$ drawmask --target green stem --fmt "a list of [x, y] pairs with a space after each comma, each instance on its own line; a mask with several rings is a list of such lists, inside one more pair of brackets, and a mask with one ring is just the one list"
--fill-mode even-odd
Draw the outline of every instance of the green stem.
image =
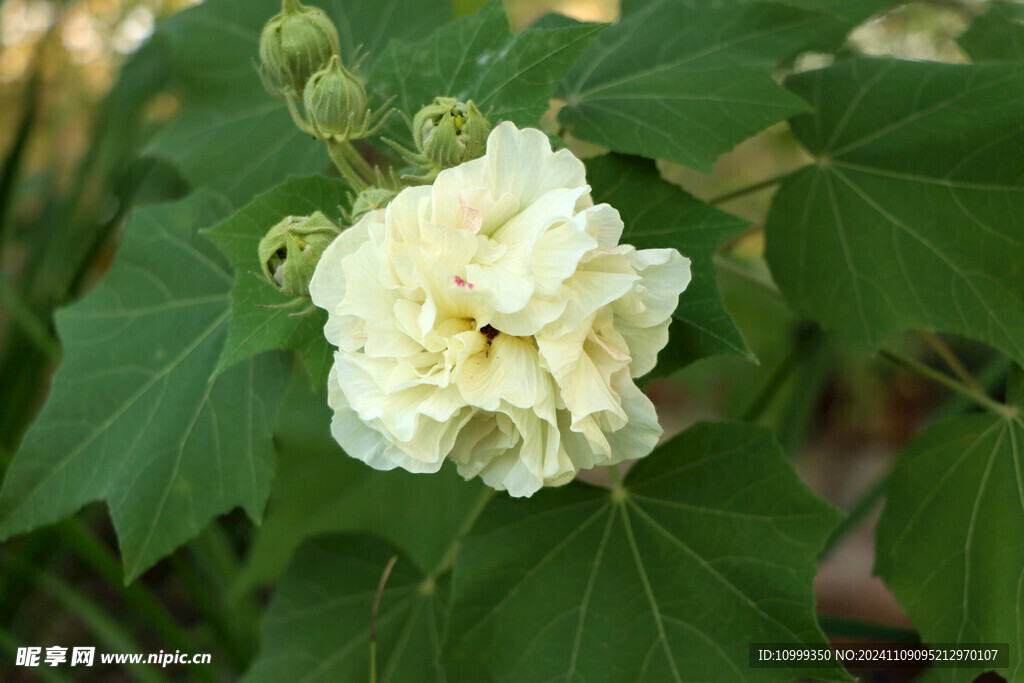
[[1007, 418], [1013, 418], [1017, 412], [1015, 407], [1009, 406], [994, 400], [982, 392], [971, 387], [910, 357], [899, 352], [884, 348], [879, 350], [879, 354], [897, 365], [901, 365], [928, 379], [933, 381], [973, 401], [982, 407], [992, 412]]
[[386, 584], [392, 570], [398, 559], [397, 555], [391, 557], [383, 570], [373, 604], [371, 616], [370, 635], [370, 683], [377, 683], [376, 632], [376, 627], [378, 616], [380, 603]]
[[830, 554], [844, 537], [861, 523], [864, 519], [884, 497], [893, 472], [889, 470], [875, 480], [865, 492], [856, 501], [840, 524], [835, 528], [819, 554], [819, 562]]
[[[57, 529], [60, 539], [91, 567], [103, 579], [114, 589], [118, 591], [127, 604], [135, 610], [153, 629], [169, 648], [189, 652], [195, 652], [195, 645], [186, 635], [180, 626], [153, 595], [140, 583], [124, 584], [121, 565], [113, 553], [96, 536], [88, 526], [75, 517], [58, 524]], [[210, 671], [200, 670], [200, 676], [209, 681], [216, 680]]]
[[[0, 627], [0, 651], [6, 652], [10, 661], [16, 661], [17, 649], [27, 644], [2, 627]], [[44, 683], [71, 683], [70, 679], [61, 674], [54, 668], [47, 666], [40, 666], [32, 673], [38, 676]]]
[[827, 616], [818, 614], [818, 619], [823, 631], [828, 635], [869, 639], [876, 641], [888, 642], [915, 643], [920, 642], [920, 637], [918, 633], [910, 629], [838, 617]]
[[785, 359], [775, 367], [767, 383], [742, 416], [742, 421], [755, 422], [771, 404], [775, 397], [786, 383], [792, 372], [821, 341], [821, 333], [816, 327], [811, 334], [802, 335]]
[[5, 277], [0, 276], [0, 300], [8, 311], [13, 322], [19, 326], [26, 336], [47, 359], [51, 363], [55, 364], [59, 362], [61, 357], [61, 349], [59, 344], [50, 333], [47, 327], [35, 314], [30, 307], [17, 293]]
[[427, 579], [435, 579], [450, 569], [454, 563], [459, 547], [464, 536], [468, 533], [495, 493], [495, 490], [488, 487], [479, 496], [464, 520], [462, 525], [444, 551], [438, 563]]
[[793, 171], [786, 172], [750, 185], [739, 188], [725, 193], [710, 199], [706, 201], [713, 205], [718, 205], [747, 195], [752, 194], [782, 182], [788, 176], [792, 175]]
[[350, 142], [341, 143], [342, 147], [342, 153], [346, 155], [347, 159], [355, 170], [370, 187], [376, 184], [377, 177], [377, 173]]
[[614, 491], [623, 489], [623, 485], [621, 476], [619, 473], [616, 465], [611, 465], [606, 467], [608, 474], [612, 490]]
[[329, 155], [343, 177], [356, 192], [361, 192], [367, 189], [368, 185], [355, 170], [350, 164], [346, 148], [349, 147], [348, 143], [340, 143], [328, 139], [327, 144]]
[[918, 330], [919, 335], [943, 360], [947, 365], [967, 386], [976, 391], [984, 393], [981, 387], [970, 373], [962, 362], [943, 340], [934, 333], [927, 330]]
[[246, 645], [240, 641], [232, 631], [229, 620], [225, 618], [223, 611], [207, 590], [192, 563], [179, 552], [171, 556], [175, 576], [189, 595], [196, 609], [203, 619], [210, 627], [213, 634], [235, 669], [240, 672], [247, 667], [249, 660]]
[[[140, 653], [144, 651], [139, 642], [135, 640], [131, 633], [110, 617], [84, 594], [52, 572], [36, 567], [16, 553], [10, 553], [7, 558], [15, 571], [26, 574], [31, 577], [42, 591], [49, 595], [71, 613], [97, 640], [108, 652], [119, 653]], [[147, 683], [163, 683], [167, 680], [150, 666], [143, 665], [127, 665], [132, 668], [135, 679]]]

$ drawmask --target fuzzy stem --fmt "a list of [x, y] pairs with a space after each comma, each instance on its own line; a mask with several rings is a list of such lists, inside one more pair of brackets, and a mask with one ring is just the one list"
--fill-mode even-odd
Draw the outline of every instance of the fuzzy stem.
[[349, 146], [348, 143], [339, 143], [328, 139], [327, 144], [329, 155], [343, 177], [356, 192], [362, 192], [368, 188], [367, 184], [353, 168], [348, 159], [348, 155], [345, 148]]
[[707, 200], [711, 205], [717, 205], [751, 194], [755, 193], [769, 187], [780, 183], [787, 177], [792, 175], [793, 171], [786, 172], [769, 178], [750, 185], [733, 190]]
[[952, 371], [968, 386], [978, 392], [982, 392], [982, 388], [967, 369], [966, 367], [947, 344], [933, 332], [926, 330], [918, 330], [919, 335], [943, 360]]

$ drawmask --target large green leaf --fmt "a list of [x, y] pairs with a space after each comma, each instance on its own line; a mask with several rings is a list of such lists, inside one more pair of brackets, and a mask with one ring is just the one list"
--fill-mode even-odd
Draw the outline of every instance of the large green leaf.
[[[454, 22], [421, 41], [409, 44], [394, 43], [382, 56], [372, 74], [371, 85], [386, 96], [396, 96], [395, 107], [410, 116], [437, 96], [453, 96], [463, 100], [472, 99], [484, 113], [489, 113], [493, 125], [506, 119], [520, 126], [537, 126], [542, 115], [548, 109], [550, 97], [568, 69], [581, 55], [603, 26], [598, 24], [564, 24], [554, 28], [531, 28], [514, 35], [510, 31], [501, 0], [490, 0], [477, 14]], [[394, 137], [408, 141], [404, 126], [395, 126], [388, 132]]]
[[958, 38], [958, 42], [974, 61], [997, 60], [1024, 61], [1024, 5], [1008, 2], [993, 2], [984, 14], [974, 19], [967, 31]]
[[[421, 573], [401, 551], [375, 538], [362, 536], [334, 536], [312, 540], [301, 549], [281, 583], [262, 623], [262, 651], [243, 680], [248, 683], [300, 680], [306, 683], [364, 682], [368, 680], [399, 683], [445, 680], [438, 666], [446, 603], [436, 582]], [[377, 678], [370, 678], [370, 637], [373, 606], [382, 574], [391, 557], [398, 557], [382, 593], [375, 628], [377, 647]]]
[[[151, 152], [174, 162], [193, 185], [216, 188], [240, 206], [258, 192], [277, 184], [290, 174], [312, 174], [329, 164], [322, 144], [301, 133], [292, 123], [283, 102], [272, 98], [263, 88], [256, 70], [259, 34], [265, 22], [280, 10], [280, 0], [211, 0], [164, 21], [157, 33], [171, 44], [183, 111], [153, 143]], [[418, 0], [414, 13], [400, 0], [324, 0], [321, 4], [338, 26], [344, 59], [350, 64], [359, 45], [367, 54], [366, 69], [382, 52], [390, 39], [418, 35], [444, 23], [452, 11], [447, 0]]]
[[129, 580], [200, 531], [212, 517], [241, 505], [252, 518], [259, 521], [268, 492], [273, 468], [269, 429], [285, 379], [280, 357], [266, 356], [241, 363], [210, 381], [224, 340], [229, 314], [231, 277], [213, 247], [195, 234], [195, 226], [208, 224], [227, 211], [224, 200], [203, 194], [178, 202], [136, 210], [115, 263], [96, 291], [56, 315], [57, 328], [65, 347], [65, 358], [53, 382], [50, 397], [10, 466], [0, 496], [0, 535], [5, 538], [56, 521], [91, 501], [105, 500], [117, 531]]
[[568, 74], [557, 95], [567, 102], [558, 119], [573, 135], [608, 147], [615, 151], [669, 160], [709, 171], [716, 158], [747, 137], [780, 120], [807, 109], [806, 103], [777, 84], [769, 75], [776, 64], [834, 24], [835, 17], [780, 5], [730, 3], [726, 6], [663, 0], [626, 6], [623, 20], [603, 33]]
[[[1024, 422], [1020, 416], [1024, 406], [1018, 380], [1015, 415], [975, 415], [946, 419], [927, 428], [900, 454], [887, 495], [887, 504], [876, 531], [877, 545], [875, 570], [886, 582], [921, 633], [923, 641], [950, 643], [1009, 643], [1010, 668], [999, 672], [1013, 682], [1024, 681], [1024, 629], [1021, 621], [1024, 610]], [[978, 669], [943, 669], [943, 681], [972, 681]]]
[[766, 224], [766, 255], [775, 278], [787, 298], [801, 311], [848, 340], [874, 347], [903, 329], [923, 327], [956, 333], [995, 345], [1019, 362], [1024, 361], [1024, 310], [1019, 302], [1024, 286], [1024, 132], [1020, 124], [1024, 93], [1024, 66], [1013, 64], [957, 65], [864, 58], [793, 77], [787, 85], [815, 104], [816, 113], [792, 119], [793, 131], [818, 161], [785, 180], [775, 197]]
[[297, 349], [315, 385], [325, 387], [333, 353], [323, 334], [327, 314], [319, 308], [301, 317], [291, 317], [301, 313], [308, 301], [298, 307], [276, 308], [293, 302], [260, 277], [261, 270], [257, 250], [260, 240], [271, 227], [288, 216], [305, 216], [319, 210], [338, 223], [340, 217], [340, 207], [348, 203], [349, 189], [341, 181], [316, 176], [300, 179], [292, 179], [261, 195], [229, 218], [203, 232], [227, 257], [236, 275], [232, 293], [232, 310], [228, 334], [218, 365], [218, 372], [258, 353], [273, 349]]
[[657, 373], [666, 374], [696, 359], [717, 354], [734, 354], [753, 360], [753, 356], [723, 305], [718, 288], [713, 258], [718, 246], [748, 226], [745, 221], [715, 209], [661, 179], [652, 163], [638, 159], [609, 155], [587, 160], [588, 181], [593, 185], [595, 201], [608, 203], [619, 211], [626, 225], [622, 240], [639, 248], [675, 248], [691, 260], [692, 281], [681, 297], [670, 332], [669, 346], [661, 352]]
[[[540, 492], [527, 502], [500, 496], [492, 501], [463, 543], [454, 569], [452, 610], [446, 646], [450, 681], [742, 681], [789, 680], [795, 671], [748, 668], [749, 642], [824, 643], [824, 638], [815, 621], [811, 586], [818, 551], [840, 515], [808, 490], [784, 460], [767, 430], [739, 423], [704, 423], [691, 428], [636, 464], [619, 493], [579, 484]], [[808, 675], [844, 680], [840, 669], [801, 672]]]
[[399, 470], [380, 472], [345, 454], [329, 434], [331, 414], [323, 387], [311, 392], [307, 382], [295, 381], [284, 399], [275, 439], [279, 463], [264, 523], [257, 534], [236, 590], [244, 591], [279, 578], [297, 548], [310, 536], [337, 531], [359, 531], [380, 535], [401, 547], [420, 568], [433, 568], [485, 487], [477, 480], [465, 482], [450, 465], [433, 475], [414, 474]]

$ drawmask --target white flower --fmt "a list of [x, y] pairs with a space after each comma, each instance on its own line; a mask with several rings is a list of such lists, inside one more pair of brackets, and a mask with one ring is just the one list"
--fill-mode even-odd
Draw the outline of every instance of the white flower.
[[335, 412], [331, 433], [349, 454], [380, 470], [401, 467], [412, 472], [436, 472], [448, 457], [466, 479], [479, 475], [488, 485], [516, 496], [530, 496], [542, 486], [565, 484], [580, 470], [649, 454], [661, 434], [654, 408], [632, 379], [649, 372], [667, 341], [670, 316], [690, 278], [689, 261], [673, 249], [638, 250], [618, 243], [624, 226], [616, 210], [605, 204], [593, 206], [583, 164], [567, 150], [553, 152], [544, 133], [505, 122], [490, 133], [485, 156], [440, 173], [432, 186], [406, 188], [384, 209], [372, 210], [325, 249], [309, 287], [314, 303], [329, 313], [325, 337], [338, 348], [329, 381], [329, 401]]

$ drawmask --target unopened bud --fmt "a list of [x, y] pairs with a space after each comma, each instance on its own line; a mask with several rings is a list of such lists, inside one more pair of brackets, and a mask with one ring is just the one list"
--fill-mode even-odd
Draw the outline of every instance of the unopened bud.
[[309, 297], [309, 283], [322, 254], [340, 232], [333, 222], [319, 211], [307, 217], [287, 217], [268, 231], [258, 244], [258, 254], [264, 274], [275, 287], [284, 294], [295, 297]]
[[413, 135], [419, 152], [437, 169], [449, 168], [478, 157], [484, 150], [491, 125], [471, 100], [465, 103], [450, 97], [437, 97], [432, 104], [422, 108], [415, 116], [413, 122]]
[[285, 96], [300, 96], [311, 76], [325, 65], [331, 57], [339, 53], [339, 37], [336, 27], [322, 9], [303, 5], [297, 0], [283, 0], [282, 11], [268, 21], [261, 34], [259, 49], [265, 84], [275, 94]]
[[332, 56], [327, 65], [312, 76], [306, 86], [304, 102], [311, 126], [318, 136], [324, 139], [331, 138], [341, 141], [358, 138], [365, 128], [364, 124], [370, 117], [365, 89], [360, 81], [344, 67], [339, 56]]

